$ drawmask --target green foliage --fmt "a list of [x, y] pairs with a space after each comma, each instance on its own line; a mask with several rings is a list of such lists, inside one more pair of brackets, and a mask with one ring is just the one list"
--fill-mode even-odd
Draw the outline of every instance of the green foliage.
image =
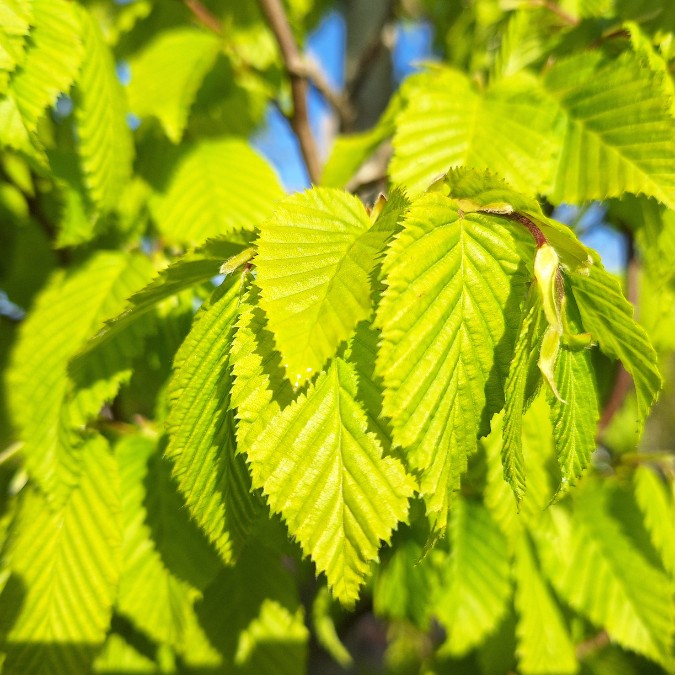
[[[674, 672], [675, 499], [671, 408], [675, 286], [675, 140], [673, 82], [675, 15], [661, 0], [608, 2], [401, 3], [400, 12], [426, 7], [445, 58], [405, 79], [374, 126], [338, 138], [316, 187], [287, 196], [272, 165], [253, 147], [249, 136], [271, 102], [303, 132], [293, 88], [306, 63], [288, 63], [261, 3], [0, 0], [0, 536], [0, 655], [4, 673], [297, 673], [349, 668], [359, 672], [529, 674]], [[607, 223], [628, 240], [628, 264], [615, 275], [579, 238], [584, 229], [555, 221], [564, 201], [585, 208], [589, 200], [604, 200]], [[283, 4], [297, 43], [332, 3], [295, 0]], [[360, 167], [392, 150], [381, 197], [364, 205]], [[342, 101], [357, 118], [362, 100], [357, 76]], [[375, 663], [363, 655], [387, 635]], [[128, 65], [129, 85], [117, 76]]]

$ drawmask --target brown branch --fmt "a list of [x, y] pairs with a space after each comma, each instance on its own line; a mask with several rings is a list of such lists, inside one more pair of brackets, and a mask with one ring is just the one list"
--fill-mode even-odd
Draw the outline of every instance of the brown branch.
[[298, 140], [311, 182], [317, 184], [320, 177], [320, 163], [316, 144], [310, 128], [307, 102], [308, 82], [305, 65], [291, 31], [281, 0], [258, 0], [262, 12], [275, 37], [281, 52], [283, 62], [290, 79], [293, 104], [293, 113], [289, 120]]
[[183, 4], [189, 9], [199, 23], [206, 28], [218, 35], [222, 35], [222, 22], [199, 0], [183, 0]]
[[581, 661], [590, 655], [602, 649], [610, 644], [610, 637], [606, 631], [602, 630], [602, 631], [575, 646], [575, 653], [577, 660]]

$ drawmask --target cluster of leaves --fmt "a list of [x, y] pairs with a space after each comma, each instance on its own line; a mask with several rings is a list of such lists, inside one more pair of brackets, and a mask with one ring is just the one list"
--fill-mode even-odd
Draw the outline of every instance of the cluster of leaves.
[[[472, 47], [478, 63], [459, 53], [406, 80], [374, 130], [338, 139], [319, 187], [287, 197], [274, 171], [247, 141], [271, 98], [284, 109], [288, 96], [281, 57], [255, 4], [221, 0], [200, 5], [220, 26], [207, 31], [181, 3], [42, 0], [5, 0], [0, 4], [1, 284], [11, 302], [0, 325], [0, 355], [5, 371], [2, 405], [0, 640], [5, 672], [303, 672], [311, 636], [343, 667], [352, 659], [336, 634], [347, 611], [370, 609], [389, 624], [387, 667], [390, 671], [536, 673], [673, 671], [675, 500], [672, 457], [632, 452], [662, 385], [658, 362], [674, 348], [671, 316], [675, 289], [675, 129], [670, 53], [675, 23], [664, 10], [659, 27], [593, 2], [559, 10], [528, 6], [486, 14], [487, 0], [469, 10], [475, 39], [497, 47]], [[551, 205], [608, 199], [609, 216], [631, 231], [643, 264], [644, 303], [638, 324], [618, 282], [571, 230], [549, 217]], [[369, 208], [342, 188], [375, 147], [392, 138], [389, 194]], [[597, 454], [598, 422], [621, 362], [635, 383], [635, 393], [605, 431]], [[319, 11], [318, 5], [294, 0], [286, 8], [300, 39]], [[449, 36], [471, 23], [446, 16]], [[120, 63], [132, 73], [127, 87], [119, 81]]]

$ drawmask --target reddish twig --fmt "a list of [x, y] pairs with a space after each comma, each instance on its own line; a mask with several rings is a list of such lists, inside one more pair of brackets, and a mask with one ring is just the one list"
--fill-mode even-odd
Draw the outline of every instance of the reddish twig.
[[309, 122], [307, 102], [308, 83], [307, 70], [291, 31], [281, 0], [258, 0], [262, 12], [275, 37], [281, 52], [283, 62], [290, 79], [293, 104], [293, 112], [289, 120], [298, 140], [311, 182], [317, 184], [320, 176], [320, 162], [315, 140], [312, 134]]

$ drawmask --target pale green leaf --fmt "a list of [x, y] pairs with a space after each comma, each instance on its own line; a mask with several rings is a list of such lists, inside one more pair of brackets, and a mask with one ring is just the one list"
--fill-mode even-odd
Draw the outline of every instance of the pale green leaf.
[[241, 290], [237, 277], [225, 282], [199, 310], [191, 330], [174, 358], [174, 372], [168, 387], [170, 408], [166, 424], [170, 441], [165, 454], [174, 462], [174, 475], [190, 513], [219, 551], [225, 562], [231, 562], [239, 553], [258, 510], [258, 503], [250, 493], [250, 479], [242, 456], [235, 456], [234, 416], [229, 406], [231, 380], [229, 353]]
[[125, 253], [99, 252], [68, 275], [57, 272], [37, 298], [30, 313], [22, 325], [20, 335], [13, 353], [9, 374], [9, 404], [22, 441], [27, 470], [51, 498], [58, 500], [64, 497], [76, 479], [80, 454], [71, 430], [84, 424], [97, 413], [104, 399], [116, 392], [120, 379], [105, 383], [70, 404], [67, 362], [105, 319], [120, 311], [127, 297], [150, 279], [151, 265], [144, 256]]
[[553, 65], [544, 78], [544, 87], [565, 113], [565, 130], [552, 192], [553, 200], [579, 203], [588, 200], [619, 196], [624, 192], [640, 193], [655, 197], [670, 207], [675, 207], [675, 121], [669, 112], [670, 102], [662, 90], [662, 75], [641, 67], [636, 56], [628, 52], [611, 61], [603, 57], [600, 51], [587, 51], [561, 60]]
[[495, 631], [506, 614], [511, 593], [510, 569], [509, 558], [505, 538], [486, 507], [480, 503], [461, 498], [456, 501], [451, 511], [448, 532], [450, 543], [450, 553], [445, 572], [443, 585], [434, 602], [436, 616], [446, 630], [447, 638], [440, 650], [455, 657], [462, 656], [483, 642], [486, 637]]
[[403, 448], [412, 467], [422, 471], [421, 487], [429, 511], [444, 520], [450, 491], [456, 490], [468, 456], [477, 448], [477, 437], [493, 414], [504, 406], [503, 390], [521, 315], [519, 309], [529, 278], [521, 257], [531, 254], [528, 232], [516, 230], [498, 217], [472, 213], [460, 216], [455, 202], [439, 194], [427, 194], [415, 203], [404, 218], [403, 229], [388, 250], [382, 270], [387, 287], [378, 310], [377, 323], [383, 332], [377, 368], [385, 383], [383, 414], [391, 418], [395, 444]]
[[590, 269], [590, 274], [586, 276], [573, 274], [568, 277], [581, 318], [584, 330], [590, 333], [603, 352], [609, 356], [620, 359], [627, 371], [632, 375], [637, 393], [638, 407], [638, 426], [641, 427], [660, 391], [662, 383], [658, 368], [657, 356], [643, 328], [633, 320], [633, 306], [625, 299], [617, 282], [603, 267], [599, 260]]
[[190, 27], [182, 27], [162, 32], [130, 60], [131, 78], [128, 91], [131, 111], [142, 118], [152, 116], [159, 119], [168, 137], [175, 143], [180, 143], [192, 104], [205, 75], [213, 65], [220, 47], [218, 37], [212, 33]]
[[[11, 81], [8, 96], [14, 99], [26, 130], [31, 133], [36, 130], [38, 121], [47, 107], [54, 104], [59, 94], [68, 91], [78, 71], [84, 52], [80, 33], [81, 29], [76, 7], [72, 3], [65, 0], [33, 0], [32, 7], [34, 25], [30, 33], [30, 39], [21, 69], [17, 71]], [[4, 141], [13, 145], [10, 138], [3, 138]]]
[[92, 16], [84, 8], [79, 8], [85, 51], [81, 71], [77, 81], [74, 96], [78, 148], [85, 184], [94, 203], [104, 211], [113, 210], [120, 199], [120, 193], [127, 183], [131, 174], [134, 151], [132, 135], [126, 119], [127, 107], [125, 92], [117, 76], [114, 57], [106, 43], [98, 25]]
[[[555, 369], [555, 382], [561, 398], [549, 395], [550, 414], [558, 461], [561, 473], [561, 484], [558, 492], [563, 493], [581, 477], [589, 463], [596, 446], [595, 438], [600, 415], [597, 388], [590, 349], [576, 349], [563, 345], [559, 351]], [[574, 301], [570, 300], [567, 304], [567, 314], [573, 328], [579, 331], [580, 323]]]
[[544, 675], [554, 673], [562, 675], [576, 673], [578, 669], [574, 648], [569, 632], [565, 624], [561, 610], [542, 576], [527, 535], [523, 533], [518, 539], [515, 553], [514, 574], [516, 583], [515, 604], [518, 613], [517, 638], [518, 642], [517, 653], [521, 672], [527, 675]]
[[505, 177], [515, 189], [529, 191], [552, 169], [557, 142], [555, 127], [558, 112], [549, 104], [533, 76], [523, 72], [499, 80], [483, 91], [479, 91], [464, 73], [446, 68], [436, 68], [419, 76], [410, 84], [409, 99], [403, 111], [396, 119], [396, 134], [394, 138], [394, 156], [390, 165], [390, 173], [394, 182], [403, 184], [413, 193], [420, 193], [440, 174], [460, 165], [481, 169], [490, 169]]
[[409, 499], [415, 488], [415, 483], [396, 459], [382, 456], [382, 449], [375, 436], [367, 431], [367, 419], [357, 399], [357, 380], [353, 366], [337, 357], [328, 369], [297, 400], [280, 412], [270, 421], [266, 434], [255, 439], [247, 451], [254, 487], [262, 487], [273, 511], [281, 513], [291, 534], [314, 561], [319, 572], [325, 572], [331, 592], [343, 605], [352, 606], [357, 598], [359, 589], [369, 572], [369, 563], [377, 558], [381, 540], [388, 541], [398, 522], [406, 519]]
[[505, 385], [505, 403], [503, 423], [503, 442], [501, 452], [505, 480], [512, 487], [517, 503], [522, 500], [526, 486], [526, 476], [525, 463], [522, 446], [523, 427], [523, 416], [528, 404], [527, 395], [528, 378], [532, 371], [532, 361], [537, 357], [542, 338], [543, 316], [542, 305], [537, 288], [532, 286], [523, 311], [521, 322], [507, 379]]
[[571, 526], [569, 549], [565, 558], [569, 561], [566, 566], [558, 567], [552, 580], [565, 600], [599, 626], [604, 626], [613, 640], [622, 646], [665, 664], [669, 662], [675, 623], [675, 607], [672, 602], [673, 587], [667, 576], [646, 561], [621, 531], [617, 522], [608, 513], [608, 490], [597, 481], [588, 481], [576, 493], [574, 517]]
[[644, 516], [644, 524], [649, 532], [651, 540], [655, 548], [659, 553], [664, 566], [671, 576], [675, 578], [675, 513], [674, 494], [672, 488], [672, 477], [669, 484], [650, 467], [646, 465], [639, 466], [633, 476], [635, 494], [637, 502]]
[[92, 660], [105, 638], [119, 575], [121, 536], [119, 482], [115, 463], [104, 439], [97, 437], [86, 443], [80, 481], [62, 507], [53, 512], [45, 497], [33, 485], [26, 488], [5, 552], [5, 564], [13, 574], [0, 599], [0, 614], [4, 619], [6, 633], [3, 637], [2, 650], [7, 653], [3, 673], [87, 673]]
[[354, 196], [331, 188], [316, 188], [307, 192], [290, 196], [279, 205], [273, 217], [261, 226], [256, 260], [257, 282], [261, 290], [260, 305], [265, 311], [288, 377], [295, 386], [301, 385], [324, 366], [327, 359], [334, 355], [341, 342], [349, 338], [358, 323], [369, 316], [371, 311], [371, 288], [369, 275], [389, 233], [371, 231], [371, 222], [361, 202]]
[[243, 140], [234, 137], [204, 140], [190, 148], [178, 162], [166, 190], [151, 203], [153, 217], [159, 231], [169, 243], [200, 243], [209, 238], [225, 235], [239, 230], [252, 231], [270, 216], [276, 202], [283, 194], [277, 175], [268, 163]]

